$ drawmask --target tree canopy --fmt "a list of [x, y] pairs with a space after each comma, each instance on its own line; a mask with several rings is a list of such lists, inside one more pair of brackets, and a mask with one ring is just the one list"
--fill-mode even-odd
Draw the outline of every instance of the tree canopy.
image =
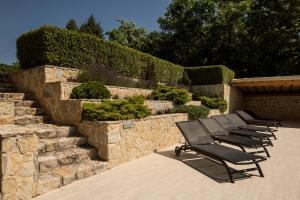
[[104, 38], [103, 31], [102, 27], [101, 27], [100, 23], [101, 22], [97, 23], [93, 15], [91, 15], [87, 20], [87, 22], [81, 25], [79, 30], [81, 31], [79, 32], [82, 32], [90, 34], [97, 36], [101, 38]]
[[71, 21], [70, 19], [66, 25], [66, 29], [76, 31], [78, 31], [78, 27], [75, 20], [73, 19], [71, 19]]
[[139, 27], [132, 21], [127, 21], [123, 19], [119, 20], [117, 20], [119, 23], [119, 27], [113, 29], [109, 32], [107, 32], [108, 38], [109, 36], [109, 40], [114, 41], [125, 46], [126, 46], [139, 50], [143, 51], [145, 48], [147, 37], [147, 32], [145, 28], [143, 27]]
[[167, 9], [166, 13], [157, 20], [163, 32], [154, 34], [154, 39], [149, 43], [158, 46], [148, 48], [149, 53], [185, 66], [190, 66], [218, 64], [224, 64], [231, 68], [240, 76], [267, 76], [293, 74], [300, 73], [299, 58], [300, 51], [299, 46], [300, 29], [299, 14], [300, 9], [296, 0], [275, 0], [271, 1], [259, 0], [227, 0], [223, 1], [215, 0], [173, 0]]

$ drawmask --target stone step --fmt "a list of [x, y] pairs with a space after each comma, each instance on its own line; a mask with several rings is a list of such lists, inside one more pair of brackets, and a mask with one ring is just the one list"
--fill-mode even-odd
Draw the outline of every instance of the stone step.
[[73, 126], [62, 126], [50, 125], [48, 126], [44, 126], [35, 130], [34, 133], [36, 133], [40, 140], [41, 139], [59, 138], [65, 137], [69, 137], [78, 135], [77, 132], [77, 128]]
[[24, 93], [5, 93], [1, 92], [0, 95], [0, 99], [8, 99], [19, 100], [23, 100], [26, 96], [26, 94]]
[[37, 103], [33, 102], [35, 101], [29, 100], [14, 100], [14, 103], [15, 107], [28, 107], [37, 106]]
[[45, 152], [62, 151], [64, 150], [78, 147], [87, 143], [87, 138], [85, 137], [62, 137], [64, 138], [46, 139], [40, 139], [39, 141], [39, 145], [38, 152], [40, 153]]
[[94, 159], [97, 157], [97, 149], [95, 148], [90, 147], [86, 147], [84, 148], [67, 149], [65, 150], [60, 152], [56, 152], [40, 153], [38, 156], [38, 163], [39, 171], [40, 173], [44, 173], [49, 172], [57, 168], [67, 165], [84, 162], [87, 161]]
[[8, 74], [0, 74], [0, 82], [3, 83], [10, 83], [11, 81], [10, 75]]
[[45, 113], [44, 109], [40, 107], [36, 108], [26, 107], [16, 107], [14, 110], [14, 115], [17, 116], [32, 115], [44, 115]]
[[35, 196], [36, 195], [40, 195], [48, 192], [54, 189], [56, 189], [71, 183], [71, 182], [85, 178], [89, 177], [107, 170], [107, 162], [105, 162], [97, 160], [90, 160], [90, 161], [83, 163], [70, 165], [68, 166], [64, 166], [47, 173], [43, 173], [39, 174], [35, 190], [36, 192]]
[[0, 83], [0, 92], [8, 93], [9, 92], [16, 92], [17, 90], [17, 88], [13, 85], [15, 84], [9, 83]]
[[49, 121], [49, 116], [45, 115], [36, 116], [30, 115], [25, 115], [23, 116], [18, 116], [14, 118], [14, 124], [19, 125], [25, 125], [34, 124], [45, 123]]

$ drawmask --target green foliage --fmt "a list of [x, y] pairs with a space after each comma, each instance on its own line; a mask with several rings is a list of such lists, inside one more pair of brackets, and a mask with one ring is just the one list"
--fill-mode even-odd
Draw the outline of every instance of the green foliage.
[[71, 19], [71, 21], [70, 19], [66, 25], [66, 29], [74, 31], [78, 31], [78, 27], [75, 20], [73, 19]]
[[152, 92], [151, 97], [155, 100], [165, 100], [172, 101], [176, 104], [178, 105], [182, 105], [189, 101], [189, 95], [187, 90], [174, 87], [170, 86], [160, 86]]
[[300, 34], [299, 1], [293, 0], [274, 0], [270, 1], [260, 0], [243, 0], [239, 1], [233, 0], [220, 1], [214, 0], [172, 0], [165, 13], [158, 21], [162, 32], [151, 37], [150, 45], [154, 45], [147, 51], [156, 56], [184, 66], [194, 66], [223, 64], [231, 67], [239, 77], [266, 76], [296, 74], [300, 74]]
[[73, 88], [71, 95], [69, 96], [74, 99], [106, 99], [111, 97], [110, 91], [102, 84], [100, 82], [94, 81], [90, 81], [82, 84]]
[[97, 37], [88, 34], [84, 34], [51, 26], [44, 26], [40, 28], [24, 34], [17, 39], [17, 56], [20, 62], [21, 68], [28, 68], [35, 67], [47, 64], [66, 67], [80, 67], [90, 65], [99, 65], [104, 66], [125, 76], [141, 79], [154, 80], [158, 82], [175, 83], [182, 78], [183, 69], [182, 67], [169, 62], [121, 45], [114, 42], [107, 42]]
[[191, 80], [192, 84], [192, 85], [196, 85], [215, 84], [221, 84], [223, 83], [230, 84], [235, 75], [233, 71], [226, 67], [221, 65], [217, 65], [215, 66], [207, 66], [191, 67], [187, 67], [184, 69], [185, 71], [188, 75]]
[[222, 98], [217, 97], [213, 97], [201, 96], [201, 93], [194, 93], [193, 96], [193, 100], [201, 101], [201, 104], [211, 109], [218, 109], [223, 113], [227, 110], [228, 106], [228, 105], [227, 101], [222, 99]]
[[14, 63], [10, 65], [0, 63], [0, 74], [8, 74], [13, 73], [19, 71], [20, 67], [18, 63]]
[[186, 105], [183, 105], [175, 107], [170, 111], [173, 113], [188, 113], [189, 118], [191, 119], [195, 119], [207, 117], [209, 113], [210, 109], [204, 106], [196, 106], [190, 105], [184, 106]]
[[80, 33], [81, 32], [97, 36], [98, 37], [103, 39], [104, 38], [103, 31], [102, 27], [101, 27], [100, 23], [96, 23], [96, 21], [93, 15], [91, 15], [87, 20], [87, 22], [81, 25], [79, 31], [80, 29]]
[[110, 100], [105, 100], [101, 103], [99, 104], [87, 103], [83, 104], [82, 113], [82, 119], [85, 120], [91, 121], [114, 120], [120, 120], [137, 119], [144, 118], [150, 115], [150, 110], [144, 104], [143, 106], [144, 100], [142, 97], [134, 97], [126, 99]]
[[139, 27], [132, 21], [130, 22], [123, 19], [121, 20], [117, 20], [120, 24], [118, 28], [112, 29], [112, 31], [108, 32], [107, 33], [108, 36], [110, 41], [114, 41], [122, 45], [142, 51], [145, 47], [145, 45], [147, 38], [147, 33], [145, 28], [143, 27]]

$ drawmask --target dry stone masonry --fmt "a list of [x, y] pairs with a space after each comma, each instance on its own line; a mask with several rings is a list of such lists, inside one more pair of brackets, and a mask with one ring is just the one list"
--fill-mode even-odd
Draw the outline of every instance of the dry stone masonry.
[[0, 151], [1, 172], [0, 177], [1, 182], [0, 193], [1, 200], [9, 200], [30, 199], [34, 196], [41, 194], [68, 184], [76, 180], [91, 176], [107, 169], [107, 162], [100, 160], [97, 154], [97, 149], [90, 146], [87, 142], [87, 138], [79, 134], [76, 127], [72, 126], [63, 126], [50, 123], [49, 118], [43, 108], [39, 107], [37, 103], [29, 93], [19, 93], [10, 81], [9, 76], [1, 76], [0, 93]]
[[[78, 72], [77, 70], [50, 66], [43, 66], [21, 71], [13, 75], [11, 84], [9, 77], [0, 77], [1, 82], [0, 93], [0, 140], [1, 182], [0, 193], [2, 199], [9, 200], [29, 199], [33, 197], [63, 186], [80, 179], [94, 175], [122, 163], [148, 154], [156, 150], [179, 142], [182, 138], [174, 122], [188, 119], [187, 114], [172, 114], [153, 116], [144, 119], [114, 122], [81, 122], [81, 105], [86, 102], [98, 102], [102, 100], [90, 100], [70, 99], [70, 92], [78, 83], [67, 82], [70, 80], [74, 80]], [[149, 96], [152, 91], [136, 88], [128, 88], [108, 86], [113, 95], [117, 95], [121, 98], [139, 95]], [[166, 111], [174, 106], [171, 102], [157, 101], [146, 101], [153, 114]], [[202, 102], [190, 102], [190, 104], [198, 105]], [[66, 124], [68, 125], [60, 125], [55, 123]]]

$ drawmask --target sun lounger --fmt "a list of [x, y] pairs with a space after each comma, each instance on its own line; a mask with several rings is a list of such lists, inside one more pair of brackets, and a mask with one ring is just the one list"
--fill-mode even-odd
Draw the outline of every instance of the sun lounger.
[[[240, 129], [256, 131], [263, 132], [267, 132], [271, 133], [275, 140], [276, 139], [277, 139], [275, 134], [274, 132], [278, 131], [278, 130], [268, 127], [263, 127], [259, 126], [249, 125], [241, 118], [235, 113], [231, 113], [233, 114], [220, 115], [220, 118], [219, 115], [217, 121], [221, 122], [221, 124], [225, 126], [229, 123], [229, 126], [231, 126], [231, 128], [240, 128]], [[224, 119], [227, 118], [228, 120]], [[215, 119], [217, 118], [216, 116]]]
[[264, 152], [269, 157], [271, 156], [265, 146], [267, 146], [260, 140], [255, 140], [250, 138], [232, 134], [220, 125], [215, 119], [211, 118], [198, 118], [199, 121], [207, 131], [213, 138], [214, 139], [218, 141], [237, 146], [243, 150], [245, 153], [246, 151], [244, 147], [251, 148], [259, 148], [259, 147], [263, 148], [263, 151], [250, 152], [253, 153], [260, 153]]
[[235, 112], [244, 120], [244, 122], [245, 120], [247, 124], [257, 125], [271, 127], [275, 127], [277, 128], [282, 125], [281, 124], [279, 121], [273, 120], [262, 120], [253, 118], [253, 117], [244, 111], [240, 110]]
[[[267, 159], [266, 158], [256, 155], [251, 154], [228, 147], [222, 145], [216, 144], [212, 138], [208, 134], [206, 131], [196, 119], [195, 121], [177, 122], [175, 123], [186, 140], [187, 144], [180, 147], [176, 147], [175, 150], [176, 155], [179, 157], [181, 150], [186, 150], [188, 149], [196, 152], [209, 159], [217, 161], [223, 164], [227, 171], [230, 181], [234, 184], [234, 180], [232, 174], [238, 172], [244, 172], [257, 170], [262, 178], [264, 176], [262, 171], [258, 163]], [[238, 171], [231, 171], [226, 162], [228, 162], [237, 165], [244, 165], [255, 164], [256, 168], [251, 168]]]

